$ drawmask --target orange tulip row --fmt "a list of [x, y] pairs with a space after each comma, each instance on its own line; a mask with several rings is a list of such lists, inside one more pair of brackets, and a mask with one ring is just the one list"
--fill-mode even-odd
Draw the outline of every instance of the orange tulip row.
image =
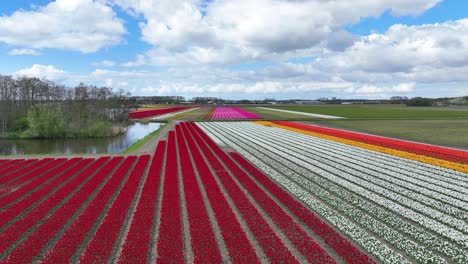
[[318, 133], [282, 125], [266, 121], [256, 121], [254, 123], [266, 126], [281, 128], [287, 130], [320, 138], [332, 141], [354, 146], [370, 150], [392, 155], [421, 162], [462, 172], [468, 173], [468, 165], [445, 160], [412, 153], [407, 152], [390, 148], [378, 146], [372, 144], [364, 143], [347, 139], [342, 138]]

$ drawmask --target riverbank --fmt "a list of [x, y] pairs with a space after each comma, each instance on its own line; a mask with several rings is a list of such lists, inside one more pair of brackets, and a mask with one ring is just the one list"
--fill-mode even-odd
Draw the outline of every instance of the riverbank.
[[118, 154], [127, 149], [152, 133], [159, 130], [163, 123], [152, 123], [147, 124], [137, 123], [125, 128], [120, 128], [115, 132], [119, 132], [119, 135], [113, 137], [78, 139], [0, 139], [0, 155], [20, 157], [23, 156], [31, 156], [54, 155], [58, 156], [65, 155], [81, 155], [85, 156], [92, 155], [98, 155], [102, 154], [107, 155]]
[[158, 129], [144, 137], [144, 138], [139, 140], [125, 150], [120, 153], [123, 154], [134, 154], [140, 150], [143, 146], [148, 144], [148, 142], [161, 133], [161, 132], [164, 128], [164, 127], [168, 125], [168, 123], [165, 123], [158, 128]]
[[59, 133], [58, 135], [50, 136], [38, 136], [30, 133], [29, 134], [27, 130], [25, 131], [8, 132], [0, 133], [0, 139], [15, 139], [30, 140], [53, 139], [95, 139], [113, 137], [121, 135], [127, 132], [129, 126], [134, 125], [130, 123], [128, 124], [113, 124], [109, 122], [105, 123], [101, 123], [94, 126], [89, 130], [84, 132], [76, 133]]

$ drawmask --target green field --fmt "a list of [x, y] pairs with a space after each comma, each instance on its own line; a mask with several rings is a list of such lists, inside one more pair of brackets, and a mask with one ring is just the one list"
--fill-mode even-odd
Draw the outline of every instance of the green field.
[[262, 109], [255, 107], [245, 107], [243, 109], [252, 113], [258, 114], [259, 115], [266, 119], [270, 119], [273, 120], [277, 119], [284, 120], [300, 119], [307, 120], [315, 119], [315, 118], [308, 116], [294, 114], [275, 111], [273, 111]]
[[418, 108], [395, 105], [321, 105], [319, 106], [289, 105], [283, 106], [267, 106], [270, 108], [318, 114], [346, 117], [347, 119], [334, 120], [328, 119], [320, 119], [312, 117], [266, 110], [253, 107], [246, 108], [246, 110], [257, 113], [268, 119], [291, 120], [307, 120], [311, 123], [319, 125], [339, 128], [361, 132], [438, 145], [451, 147], [468, 149], [468, 108], [455, 109], [451, 108], [440, 108], [432, 107]]
[[335, 106], [325, 105], [323, 106], [268, 106], [271, 108], [294, 111], [318, 114], [330, 115], [351, 118], [468, 118], [468, 111], [460, 110], [446, 110], [442, 108], [440, 109], [420, 109], [398, 106], [380, 106], [358, 105], [341, 105]]
[[394, 120], [326, 120], [309, 122], [317, 125], [333, 127], [391, 137], [408, 140], [451, 147], [468, 149], [468, 120], [464, 119], [432, 120]]

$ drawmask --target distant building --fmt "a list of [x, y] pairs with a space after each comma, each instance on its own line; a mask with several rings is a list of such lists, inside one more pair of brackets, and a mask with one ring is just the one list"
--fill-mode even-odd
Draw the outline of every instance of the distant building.
[[317, 100], [303, 100], [301, 101], [297, 101], [293, 102], [296, 104], [307, 105], [316, 105], [321, 104], [323, 103]]

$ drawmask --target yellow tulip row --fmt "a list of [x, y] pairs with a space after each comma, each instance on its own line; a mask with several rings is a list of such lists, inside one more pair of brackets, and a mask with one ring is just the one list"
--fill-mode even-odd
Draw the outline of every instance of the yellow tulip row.
[[355, 141], [327, 135], [309, 131], [303, 130], [281, 125], [266, 121], [255, 121], [254, 123], [261, 125], [275, 127], [287, 130], [320, 138], [332, 141], [354, 146], [370, 150], [392, 155], [421, 162], [462, 172], [468, 173], [468, 165], [445, 160], [407, 152], [398, 150]]

